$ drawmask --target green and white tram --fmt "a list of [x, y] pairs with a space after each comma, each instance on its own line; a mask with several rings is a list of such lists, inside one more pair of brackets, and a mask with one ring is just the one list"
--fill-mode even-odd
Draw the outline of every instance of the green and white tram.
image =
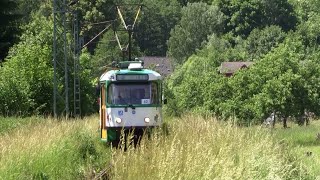
[[162, 123], [162, 78], [160, 74], [154, 71], [143, 68], [143, 62], [137, 61], [128, 61], [119, 63], [119, 69], [105, 72], [100, 78], [99, 82], [100, 88], [100, 120], [101, 140], [109, 142], [119, 141], [122, 130], [130, 130], [134, 129], [134, 132], [141, 132], [145, 129], [160, 126]]

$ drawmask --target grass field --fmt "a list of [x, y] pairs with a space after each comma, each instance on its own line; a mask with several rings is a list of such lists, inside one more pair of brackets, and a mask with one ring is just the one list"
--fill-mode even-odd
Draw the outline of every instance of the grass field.
[[310, 125], [308, 126], [299, 126], [296, 124], [291, 123], [289, 126], [290, 128], [284, 130], [283, 128], [278, 127], [272, 132], [279, 141], [280, 142], [285, 142], [294, 147], [298, 154], [301, 159], [312, 172], [320, 179], [320, 140], [317, 135], [320, 131], [320, 120], [315, 120], [317, 121], [312, 121]]
[[[156, 130], [150, 139], [144, 139], [138, 148], [129, 147], [128, 151], [112, 148], [102, 143], [99, 139], [97, 115], [78, 120], [58, 121], [52, 119], [34, 118], [1, 118], [0, 125], [0, 179], [92, 179], [99, 171], [112, 164], [110, 179], [316, 179], [320, 179], [320, 162], [319, 141], [315, 138], [320, 128], [320, 121], [313, 121], [309, 127], [300, 127], [290, 123], [290, 129], [282, 129], [279, 125], [274, 130], [258, 127], [241, 128], [227, 122], [218, 122], [214, 119], [205, 119], [195, 116], [186, 116], [182, 118], [173, 118], [168, 121], [169, 134], [164, 133], [162, 129]], [[307, 152], [312, 152], [312, 155], [307, 155]]]
[[[110, 158], [110, 150], [101, 143], [98, 138], [98, 125], [97, 117], [95, 116], [80, 120], [58, 121], [50, 119], [43, 119], [40, 121], [32, 122], [30, 126], [25, 122], [21, 123], [15, 128], [2, 128], [2, 133], [0, 137], [0, 179], [90, 179], [103, 167]], [[24, 120], [18, 119], [19, 122]]]
[[277, 135], [272, 135], [274, 131], [259, 127], [241, 128], [229, 123], [218, 122], [213, 119], [205, 119], [193, 116], [180, 119], [175, 119], [170, 125], [170, 134], [164, 137], [160, 132], [155, 134], [151, 140], [144, 140], [139, 148], [132, 148], [125, 152], [119, 150], [113, 153], [113, 157], [114, 171], [112, 175], [112, 179], [316, 179], [318, 174], [309, 167], [304, 155], [300, 153], [300, 147], [296, 148], [297, 145], [284, 142], [286, 135], [280, 133], [288, 130], [278, 129]]
[[20, 128], [30, 126], [39, 122], [42, 120], [44, 120], [43, 118], [33, 117], [24, 118], [14, 117], [7, 117], [5, 118], [0, 116], [0, 135], [8, 132], [15, 129], [16, 128]]

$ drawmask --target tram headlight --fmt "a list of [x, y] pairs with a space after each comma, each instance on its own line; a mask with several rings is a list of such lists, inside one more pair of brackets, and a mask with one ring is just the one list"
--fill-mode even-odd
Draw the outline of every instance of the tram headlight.
[[122, 119], [117, 117], [116, 119], [115, 117], [115, 121], [120, 124], [122, 121]]
[[144, 117], [144, 121], [147, 123], [151, 122], [150, 121], [150, 118], [146, 117], [145, 119]]

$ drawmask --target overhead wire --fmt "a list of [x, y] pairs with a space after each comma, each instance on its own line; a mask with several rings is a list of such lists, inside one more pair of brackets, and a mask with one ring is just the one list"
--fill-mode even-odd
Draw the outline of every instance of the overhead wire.
[[83, 45], [81, 49], [83, 49], [85, 47], [98, 37], [108, 29], [111, 25], [110, 23], [109, 25], [100, 32], [88, 42], [84, 45]]
[[86, 25], [97, 25], [111, 23], [115, 21], [116, 20], [107, 20], [109, 21], [104, 21], [93, 23], [83, 24]]

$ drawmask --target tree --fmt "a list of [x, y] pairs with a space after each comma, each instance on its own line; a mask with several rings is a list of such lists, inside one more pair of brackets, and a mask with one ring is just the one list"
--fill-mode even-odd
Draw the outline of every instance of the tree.
[[218, 67], [220, 63], [231, 57], [235, 56], [230, 44], [225, 40], [220, 38], [214, 34], [210, 36], [207, 44], [204, 49], [198, 51], [197, 54], [191, 56], [185, 63], [178, 67], [168, 81], [167, 86], [166, 93], [170, 95], [169, 99], [168, 109], [173, 111], [171, 113], [175, 115], [179, 115], [185, 111], [197, 109], [203, 112], [209, 111], [213, 113], [219, 112], [216, 108], [216, 104], [224, 101], [227, 96], [229, 91], [223, 88], [220, 84], [225, 82], [222, 78], [222, 76], [218, 74]]
[[[312, 63], [314, 59], [305, 55], [305, 49], [300, 38], [293, 34], [288, 37], [280, 46], [274, 49], [252, 67], [245, 71], [240, 71], [234, 75], [234, 77], [230, 79], [233, 91], [231, 99], [228, 101], [235, 102], [234, 109], [231, 109], [239, 119], [245, 122], [251, 119], [257, 122], [267, 116], [272, 112], [276, 112], [280, 113], [284, 120], [284, 127], [286, 127], [286, 119], [290, 116], [298, 118], [303, 115], [305, 111], [313, 111], [315, 107], [319, 107], [319, 102], [313, 98], [318, 96], [319, 89], [317, 85], [311, 84], [309, 82], [311, 78], [315, 82], [318, 76], [317, 69], [318, 71], [319, 66]], [[312, 64], [316, 67], [311, 68], [311, 64]], [[309, 72], [306, 68], [310, 68], [310, 74]]]
[[[42, 2], [44, 1], [40, 0], [18, 0], [18, 11], [22, 16], [22, 20], [21, 20], [23, 24], [24, 24], [28, 23], [31, 17], [33, 11], [34, 12], [39, 11], [40, 7], [43, 3]], [[50, 14], [51, 14], [50, 10], [49, 12], [46, 12]]]
[[52, 53], [52, 31], [53, 23], [52, 19], [48, 19], [38, 14], [34, 14], [32, 22], [24, 27], [25, 31], [22, 35], [18, 44], [11, 48], [5, 62], [0, 70], [0, 87], [1, 91], [0, 98], [3, 102], [0, 106], [1, 115], [20, 115], [32, 113], [46, 112], [48, 113], [51, 108], [52, 86], [52, 80], [53, 70], [51, 65]]
[[[306, 112], [310, 112], [319, 113], [320, 105], [318, 99], [320, 94], [319, 81], [320, 67], [317, 62], [319, 54], [317, 49], [312, 50], [304, 46], [302, 39], [298, 33], [289, 33], [286, 37], [284, 41], [273, 48], [263, 56], [257, 58], [254, 65], [248, 68], [237, 71], [233, 76], [228, 78], [218, 74], [218, 68], [221, 62], [232, 59], [234, 57], [244, 57], [237, 47], [233, 47], [227, 40], [215, 36], [211, 36], [207, 46], [190, 57], [181, 67], [177, 69], [168, 82], [168, 90], [172, 96], [173, 102], [168, 105], [170, 109], [174, 109], [174, 113], [181, 114], [187, 111], [197, 111], [210, 113], [224, 119], [236, 117], [238, 124], [247, 125], [259, 123], [273, 112], [275, 112], [283, 118], [283, 126], [287, 127], [287, 120], [289, 116], [299, 119]], [[260, 48], [266, 45], [271, 46], [263, 43], [255, 47]]]
[[204, 45], [207, 40], [208, 36], [214, 33], [220, 34], [222, 30], [222, 24], [224, 17], [217, 6], [210, 6], [204, 3], [190, 3], [185, 7], [183, 7], [182, 12], [182, 16], [180, 21], [174, 28], [171, 32], [171, 36], [168, 42], [168, 55], [172, 57], [175, 61], [175, 64], [181, 64], [191, 55], [197, 50], [195, 49], [200, 49]]
[[[30, 22], [22, 26], [23, 32], [18, 43], [11, 48], [5, 62], [0, 69], [0, 97], [1, 101], [0, 106], [0, 115], [19, 115], [42, 114], [51, 114], [53, 107], [52, 108], [53, 92], [53, 67], [52, 59], [53, 31], [53, 19], [52, 15], [48, 15], [46, 11], [52, 12], [51, 2], [43, 2], [38, 10], [31, 13], [30, 18]], [[94, 98], [94, 92], [93, 78], [89, 75], [91, 72], [85, 69], [88, 65], [88, 52], [81, 56], [81, 65], [84, 67], [80, 73], [81, 89], [81, 98], [82, 114], [88, 114], [93, 112]], [[72, 67], [68, 70], [69, 84], [73, 83]], [[58, 71], [58, 79], [64, 76], [64, 73]], [[70, 54], [66, 60], [70, 63], [72, 59]], [[63, 88], [63, 83], [57, 85], [59, 90]], [[62, 42], [59, 40], [57, 46], [62, 46]], [[72, 99], [72, 94], [70, 93], [70, 99]]]
[[315, 0], [311, 0], [305, 1], [307, 0], [297, 1], [293, 1], [294, 0], [291, 1], [295, 8], [297, 16], [299, 19], [300, 23], [297, 28], [297, 31], [302, 38], [303, 41], [306, 46], [314, 47], [315, 46], [319, 46], [320, 42], [320, 33], [319, 29], [316, 24], [319, 24], [320, 14], [319, 8], [317, 8], [320, 4], [320, 2]]
[[261, 0], [262, 6], [264, 11], [263, 12], [263, 21], [262, 21], [265, 25], [266, 26], [276, 25], [280, 27], [286, 32], [290, 31], [291, 30], [295, 30], [295, 28], [298, 22], [293, 6], [287, 1], [289, 0]]
[[286, 32], [295, 28], [297, 21], [297, 19], [294, 13], [292, 5], [287, 2], [287, 0], [274, 0], [270, 1], [266, 0], [246, 0], [242, 1], [222, 0], [215, 0], [215, 4], [219, 6], [221, 10], [227, 18], [225, 22], [225, 32], [232, 32], [236, 36], [247, 37], [253, 29], [258, 28], [262, 28], [266, 26], [277, 25], [281, 27]]
[[244, 42], [244, 47], [250, 56], [250, 60], [259, 59], [269, 52], [271, 49], [276, 47], [280, 44], [282, 43], [285, 38], [286, 35], [279, 26], [268, 26], [264, 28], [260, 30], [261, 29], [255, 29], [250, 33], [248, 37]]
[[[77, 3], [69, 7], [73, 12], [77, 13], [77, 17], [78, 16], [81, 29], [81, 35], [84, 40], [84, 44], [90, 41], [99, 33], [111, 23], [105, 23], [103, 22], [114, 20], [116, 19], [115, 8], [114, 4], [115, 6], [114, 0], [82, 0]], [[89, 51], [89, 52], [93, 54], [94, 50], [96, 47], [97, 43], [101, 37], [101, 36], [95, 39], [90, 43], [86, 46]]]
[[0, 45], [0, 65], [2, 61], [5, 57], [6, 57], [9, 49], [17, 40], [17, 37], [19, 33], [19, 29], [17, 24], [17, 20], [20, 16], [15, 11], [17, 4], [15, 1], [9, 0], [0, 0], [0, 40], [1, 38]]
[[180, 14], [181, 8], [177, 1], [160, 0], [145, 0], [143, 3], [144, 5], [142, 9], [142, 13], [139, 18], [134, 35], [136, 41], [141, 50], [145, 55], [150, 56], [166, 56], [167, 49], [167, 40], [169, 39], [171, 30], [177, 23], [180, 18]]
[[192, 3], [201, 2], [209, 4], [213, 3], [212, 2], [211, 0], [178, 0], [179, 3], [183, 6], [187, 6], [188, 3]]

